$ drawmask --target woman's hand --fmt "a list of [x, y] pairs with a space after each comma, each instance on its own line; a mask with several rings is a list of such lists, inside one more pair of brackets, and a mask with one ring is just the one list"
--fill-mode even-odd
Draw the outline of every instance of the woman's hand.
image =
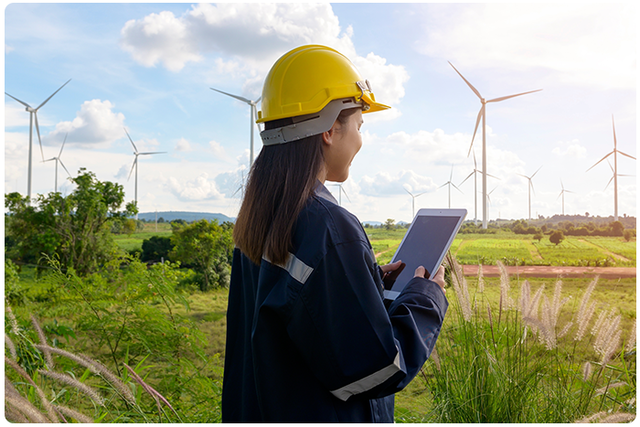
[[[427, 277], [432, 281], [439, 285], [446, 294], [444, 276], [445, 270], [444, 266], [440, 266], [438, 270], [435, 275], [431, 277]], [[414, 277], [425, 277], [427, 272], [423, 266], [419, 266], [415, 271]]]
[[393, 271], [394, 271], [398, 268], [399, 268], [402, 262], [403, 261], [399, 260], [391, 264], [384, 265], [380, 267], [382, 269], [383, 273], [387, 273]]

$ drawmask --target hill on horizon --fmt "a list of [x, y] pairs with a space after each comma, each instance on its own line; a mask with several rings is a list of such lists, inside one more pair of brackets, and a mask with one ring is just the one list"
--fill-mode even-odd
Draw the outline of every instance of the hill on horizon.
[[167, 222], [178, 219], [184, 220], [188, 222], [197, 221], [203, 219], [212, 220], [217, 219], [220, 224], [226, 221], [234, 223], [236, 218], [232, 218], [220, 213], [195, 212], [177, 211], [159, 211], [157, 212], [146, 212], [137, 214], [139, 220], [155, 221], [157, 215], [158, 219], [162, 218]]

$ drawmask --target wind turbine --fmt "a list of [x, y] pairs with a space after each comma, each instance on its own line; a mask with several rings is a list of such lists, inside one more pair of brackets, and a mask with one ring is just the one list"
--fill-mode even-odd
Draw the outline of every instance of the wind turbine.
[[559, 199], [561, 195], [562, 197], [562, 215], [566, 214], [565, 213], [564, 206], [564, 193], [572, 193], [574, 192], [564, 189], [564, 187], [561, 179], [561, 186], [562, 190], [559, 195], [558, 197]]
[[70, 79], [38, 106], [35, 109], [25, 102], [20, 100], [6, 92], [4, 93], [24, 106], [26, 111], [30, 113], [29, 138], [29, 148], [28, 171], [28, 182], [27, 195], [29, 202], [31, 198], [32, 178], [32, 146], [33, 132], [34, 118], [35, 120], [35, 125], [41, 151], [43, 162], [44, 159], [37, 115], [38, 110], [42, 107], [58, 92], [67, 84], [72, 80]]
[[[483, 171], [478, 170], [476, 161], [475, 150], [473, 153], [474, 165], [474, 169], [459, 185], [461, 186], [469, 178], [473, 175], [474, 177], [474, 207], [475, 211], [474, 216], [474, 225], [477, 225], [477, 217], [478, 219], [477, 210], [477, 173], [481, 173]], [[500, 179], [492, 175], [488, 174], [486, 175], [493, 178]]]
[[[636, 158], [621, 151], [617, 150], [617, 141], [616, 137], [614, 119], [612, 114], [613, 135], [614, 141], [614, 147], [613, 151], [604, 156], [604, 157], [588, 169], [587, 168], [587, 172], [611, 155], [613, 154], [614, 161], [613, 174], [612, 180], [614, 181], [614, 221], [618, 221], [618, 193], [617, 176], [624, 176], [617, 173], [617, 153], [621, 154], [630, 158], [636, 160]], [[606, 187], [610, 184], [611, 180], [610, 180]]]
[[541, 169], [542, 165], [536, 172], [529, 177], [526, 176], [521, 174], [517, 174], [525, 178], [529, 181], [528, 191], [529, 209], [529, 218], [531, 221], [531, 191], [533, 190], [535, 194], [535, 191], [533, 187], [532, 179], [538, 172]]
[[[129, 180], [135, 167], [135, 199], [136, 209], [138, 206], [137, 202], [138, 200], [137, 196], [138, 192], [138, 156], [145, 155], [162, 154], [167, 152], [139, 152], [133, 141], [125, 128], [125, 132], [134, 148], [134, 153], [135, 157], [128, 179]], [[138, 215], [136, 212], [136, 220], [138, 219]]]
[[414, 217], [415, 219], [415, 198], [416, 198], [426, 193], [426, 191], [415, 195], [410, 192], [403, 187], [403, 188], [412, 198], [412, 222]]
[[[495, 187], [487, 194], [487, 200], [489, 205], [491, 205], [490, 193], [491, 195], [497, 188], [497, 186]], [[499, 219], [500, 218], [497, 218], [497, 222]]]
[[447, 185], [449, 186], [448, 191], [448, 198], [449, 206], [447, 207], [451, 208], [451, 186], [455, 187], [457, 190], [463, 194], [461, 190], [456, 186], [454, 185], [452, 181], [453, 165], [452, 165], [451, 169], [450, 180], [438, 188], [441, 188]]
[[256, 104], [260, 101], [261, 97], [259, 97], [254, 101], [248, 99], [241, 96], [234, 95], [214, 88], [209, 88], [215, 91], [226, 95], [246, 103], [250, 106], [250, 167], [252, 166], [254, 158], [254, 121], [257, 114], [257, 109]]
[[486, 104], [492, 102], [498, 102], [519, 96], [543, 90], [540, 89], [492, 99], [486, 101], [481, 95], [477, 89], [455, 68], [451, 62], [449, 63], [481, 101], [482, 106], [478, 114], [474, 131], [468, 156], [471, 151], [480, 120], [482, 117], [482, 168], [483, 208], [483, 229], [486, 229], [488, 224], [487, 209], [487, 184], [486, 180], [487, 174], [486, 143]]
[[338, 195], [340, 196], [338, 198], [339, 202], [340, 207], [341, 205], [341, 196], [343, 192], [349, 201], [350, 202], [351, 202], [350, 199], [347, 194], [342, 185], [342, 183], [337, 183], [339, 184], [332, 184], [335, 186], [339, 187]]
[[57, 192], [57, 188], [58, 170], [58, 164], [59, 162], [70, 177], [71, 177], [70, 173], [62, 162], [61, 158], [61, 154], [68, 135], [68, 133], [67, 133], [64, 138], [62, 146], [58, 156], [56, 157], [50, 158], [52, 159], [43, 160], [43, 162], [53, 161], [54, 160], [56, 161], [55, 168], [55, 188], [54, 192], [58, 193]]

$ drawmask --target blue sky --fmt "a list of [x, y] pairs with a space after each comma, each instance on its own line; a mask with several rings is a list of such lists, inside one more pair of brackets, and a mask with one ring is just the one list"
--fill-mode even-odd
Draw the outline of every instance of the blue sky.
[[[561, 182], [565, 189], [565, 214], [613, 215], [613, 183], [604, 189], [613, 174], [606, 161], [585, 172], [613, 148], [613, 115], [619, 150], [636, 158], [637, 8], [630, 1], [616, 4], [555, 3], [452, 4], [444, 3], [280, 3], [212, 4], [99, 4], [13, 3], [4, 8], [4, 91], [35, 107], [69, 79], [73, 79], [38, 112], [45, 160], [58, 155], [64, 136], [68, 137], [60, 159], [74, 176], [81, 166], [96, 173], [99, 179], [122, 183], [129, 201], [134, 198], [134, 178], [127, 180], [134, 159], [133, 149], [124, 131], [125, 126], [140, 152], [159, 151], [168, 153], [139, 157], [138, 201], [141, 212], [172, 210], [219, 212], [235, 217], [240, 203], [240, 184], [248, 169], [249, 109], [245, 104], [208, 89], [215, 88], [251, 99], [260, 97], [263, 78], [275, 60], [290, 48], [311, 43], [330, 45], [347, 55], [372, 84], [377, 99], [394, 107], [390, 111], [364, 115], [363, 147], [353, 162], [342, 203], [362, 221], [411, 220], [411, 198], [405, 190], [425, 194], [415, 199], [416, 208], [465, 207], [474, 218], [474, 179], [461, 183], [473, 170], [473, 157], [467, 155], [481, 102], [449, 64], [448, 60], [488, 99], [539, 89], [543, 91], [487, 105], [487, 172], [500, 179], [488, 178], [489, 218], [528, 218], [528, 181], [520, 175], [533, 175], [532, 216], [562, 213]], [[26, 195], [29, 115], [19, 103], [5, 95], [5, 192], [18, 191]], [[32, 194], [54, 191], [55, 162], [44, 163], [34, 136]], [[636, 215], [636, 176], [619, 177], [619, 214]], [[618, 174], [636, 175], [637, 161], [619, 155]], [[64, 170], [58, 170], [58, 190], [67, 194], [73, 189]], [[477, 134], [473, 150], [481, 167], [481, 133]], [[453, 164], [453, 189], [442, 187], [450, 178]], [[256, 128], [255, 140], [256, 154], [262, 146]], [[337, 197], [339, 187], [328, 185]]]

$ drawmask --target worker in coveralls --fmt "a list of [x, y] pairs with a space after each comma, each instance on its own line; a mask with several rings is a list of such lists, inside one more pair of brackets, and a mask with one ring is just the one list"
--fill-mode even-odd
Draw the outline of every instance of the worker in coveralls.
[[235, 244], [230, 285], [222, 409], [222, 422], [394, 422], [394, 395], [415, 377], [434, 348], [448, 305], [444, 292], [444, 271], [442, 267], [429, 281], [422, 266], [401, 293], [388, 307], [384, 304], [382, 276], [398, 268], [400, 262], [378, 267], [371, 245], [358, 219], [339, 205], [324, 185], [325, 181], [342, 182], [348, 178], [350, 164], [362, 144], [360, 129], [365, 114], [390, 108], [377, 102], [369, 84], [345, 56], [326, 46], [308, 45], [289, 51], [274, 64], [266, 78], [257, 122], [266, 126], [261, 135], [264, 146], [251, 169], [243, 200], [234, 229]]

